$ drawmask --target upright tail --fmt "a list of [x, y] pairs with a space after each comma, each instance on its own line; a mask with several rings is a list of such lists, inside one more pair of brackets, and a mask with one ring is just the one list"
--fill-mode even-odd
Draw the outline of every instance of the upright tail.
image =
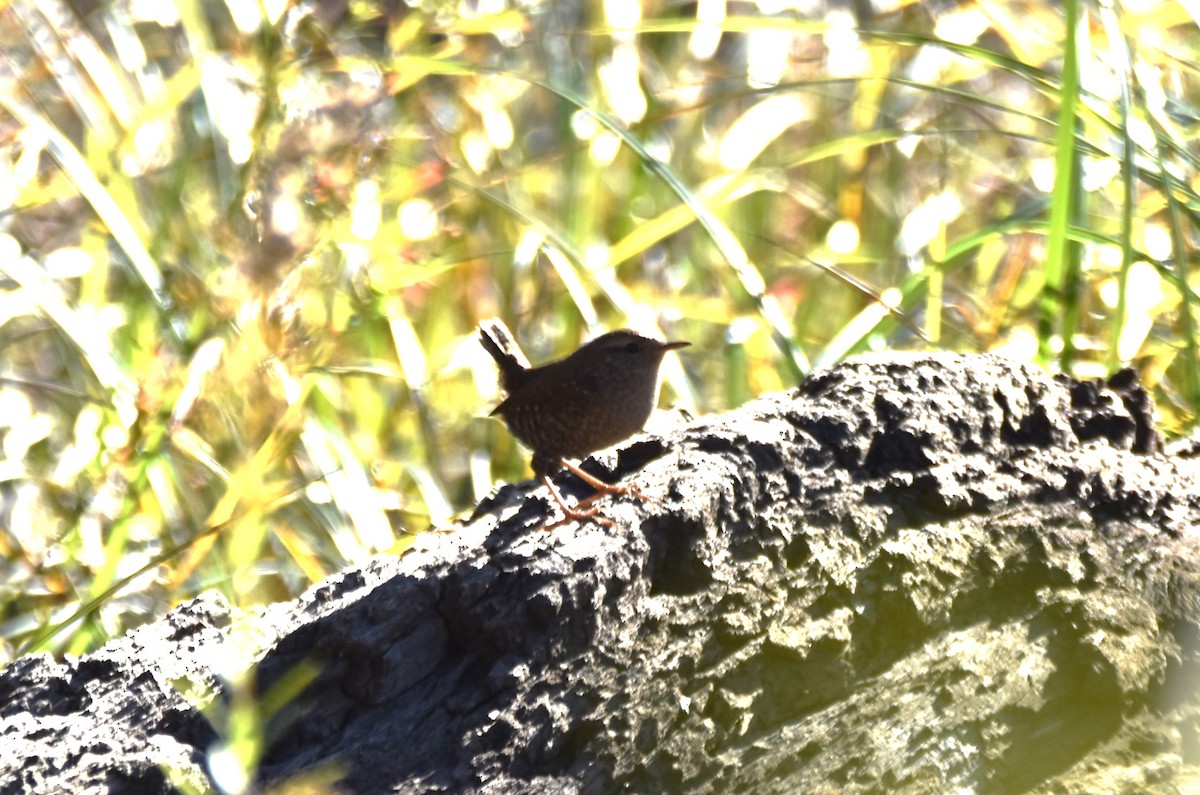
[[479, 326], [480, 343], [495, 361], [500, 371], [500, 383], [503, 389], [510, 394], [519, 387], [530, 367], [529, 362], [515, 342], [511, 333], [500, 318], [491, 318], [481, 322]]

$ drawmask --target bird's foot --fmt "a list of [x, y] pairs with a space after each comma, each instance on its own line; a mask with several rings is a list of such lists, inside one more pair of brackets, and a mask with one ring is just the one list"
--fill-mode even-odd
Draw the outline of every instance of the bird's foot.
[[616, 527], [616, 522], [600, 514], [600, 508], [594, 508], [583, 511], [564, 507], [564, 514], [562, 518], [542, 526], [540, 530], [549, 531], [570, 523], [578, 521], [590, 520], [607, 527]]
[[635, 483], [623, 484], [615, 484], [606, 482], [586, 472], [576, 465], [564, 459], [560, 463], [567, 469], [593, 488], [597, 493], [577, 503], [577, 507], [581, 507], [605, 496], [617, 494], [631, 496], [643, 502], [651, 502], [652, 498], [645, 494]]
[[542, 527], [541, 529], [548, 531], [574, 521], [583, 521], [589, 519], [606, 526], [616, 526], [613, 521], [601, 515], [599, 507], [586, 508], [605, 494], [599, 493], [578, 502], [573, 507], [568, 505], [563, 497], [548, 476], [543, 476], [543, 481], [563, 514], [563, 518]]
[[631, 496], [643, 502], [652, 502], [653, 498], [646, 494], [635, 484], [611, 484], [596, 478], [570, 462], [561, 460], [562, 465], [594, 489], [595, 494], [577, 501], [574, 506], [569, 506], [547, 474], [543, 476], [543, 481], [563, 514], [563, 518], [543, 527], [544, 530], [550, 530], [574, 521], [591, 520], [606, 526], [615, 526], [616, 523], [600, 514], [600, 507], [588, 507], [602, 498], [613, 495], [626, 495]]

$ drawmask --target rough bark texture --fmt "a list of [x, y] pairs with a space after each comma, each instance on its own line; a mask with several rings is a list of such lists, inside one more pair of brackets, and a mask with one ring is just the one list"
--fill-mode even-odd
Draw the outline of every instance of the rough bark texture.
[[346, 792], [1057, 793], [1200, 791], [1200, 465], [1195, 444], [1164, 453], [1152, 423], [1153, 405], [1131, 377], [1083, 384], [989, 356], [867, 357], [818, 373], [801, 387], [689, 425], [664, 438], [640, 437], [588, 467], [634, 480], [657, 501], [618, 500], [604, 509], [617, 526], [590, 524], [540, 531], [553, 512], [544, 488], [505, 486], [454, 533], [431, 535], [425, 549], [335, 576], [296, 601], [241, 616], [214, 597], [202, 598], [82, 659], [57, 662], [43, 655], [19, 659], [0, 675], [1, 791], [165, 791], [162, 764], [203, 785], [215, 729], [176, 691], [219, 686], [215, 672], [257, 663], [260, 693], [305, 663], [318, 666], [315, 682], [271, 721], [274, 740], [260, 766], [262, 784], [278, 784], [306, 772], [334, 777]]

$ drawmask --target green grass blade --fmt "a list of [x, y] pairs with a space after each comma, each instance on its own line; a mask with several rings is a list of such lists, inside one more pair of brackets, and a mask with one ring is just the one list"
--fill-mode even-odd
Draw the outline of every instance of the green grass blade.
[[60, 165], [66, 174], [108, 228], [160, 310], [165, 309], [168, 303], [161, 271], [134, 228], [119, 206], [97, 178], [84, 157], [66, 137], [34, 110], [15, 98], [0, 92], [0, 106], [26, 127], [44, 138], [48, 152]]
[[[1066, 13], [1062, 91], [1056, 147], [1056, 172], [1051, 201], [1045, 269], [1045, 280], [1041, 302], [1041, 314], [1038, 325], [1039, 359], [1045, 363], [1052, 359], [1051, 341], [1056, 331], [1062, 336], [1063, 346], [1061, 361], [1064, 370], [1069, 370], [1072, 354], [1072, 334], [1076, 286], [1074, 277], [1078, 275], [1078, 250], [1071, 245], [1067, 233], [1078, 212], [1079, 181], [1078, 154], [1076, 143], [1077, 106], [1079, 97], [1078, 34], [1078, 0], [1067, 0], [1064, 7]], [[1065, 320], [1060, 328], [1056, 321], [1060, 316]]]
[[1113, 374], [1124, 365], [1120, 349], [1120, 341], [1127, 317], [1128, 281], [1130, 268], [1133, 262], [1133, 214], [1137, 198], [1136, 189], [1138, 180], [1137, 149], [1130, 130], [1130, 115], [1132, 108], [1130, 82], [1133, 78], [1128, 44], [1120, 27], [1120, 21], [1112, 7], [1100, 5], [1099, 12], [1114, 54], [1113, 64], [1120, 84], [1119, 117], [1120, 122], [1122, 199], [1120, 239], [1122, 256], [1117, 278], [1117, 301], [1111, 322], [1106, 370]]

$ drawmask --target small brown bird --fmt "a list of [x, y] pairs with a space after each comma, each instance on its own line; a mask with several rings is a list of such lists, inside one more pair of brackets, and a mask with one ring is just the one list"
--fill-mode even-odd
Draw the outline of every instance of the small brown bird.
[[[592, 340], [565, 358], [530, 368], [501, 321], [491, 320], [480, 324], [480, 342], [497, 363], [500, 373], [500, 384], [508, 395], [491, 413], [502, 418], [512, 434], [533, 452], [532, 465], [566, 516], [553, 526], [572, 520], [594, 517], [599, 509], [581, 510], [589, 503], [609, 493], [630, 493], [641, 496], [636, 487], [608, 484], [586, 473], [565, 459], [579, 458], [622, 441], [641, 430], [657, 402], [659, 367], [666, 353], [691, 344], [687, 342], [661, 342], [627, 330], [612, 331]], [[570, 508], [549, 478], [550, 473], [561, 466], [570, 470], [598, 492]]]

